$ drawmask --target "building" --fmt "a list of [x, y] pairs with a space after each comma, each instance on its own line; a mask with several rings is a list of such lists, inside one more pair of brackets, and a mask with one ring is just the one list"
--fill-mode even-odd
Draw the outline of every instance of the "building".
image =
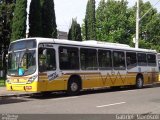
[[68, 33], [63, 31], [59, 31], [58, 29], [57, 34], [57, 39], [68, 39]]

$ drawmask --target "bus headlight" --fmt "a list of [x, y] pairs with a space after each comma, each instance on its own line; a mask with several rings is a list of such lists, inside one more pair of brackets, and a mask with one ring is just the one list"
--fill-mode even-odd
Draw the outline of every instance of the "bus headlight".
[[33, 76], [29, 78], [27, 83], [32, 83], [37, 77], [37, 75], [36, 75], [34, 76]]

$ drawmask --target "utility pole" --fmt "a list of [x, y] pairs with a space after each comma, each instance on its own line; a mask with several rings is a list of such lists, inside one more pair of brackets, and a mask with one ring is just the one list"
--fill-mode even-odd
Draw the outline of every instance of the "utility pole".
[[139, 0], [137, 0], [137, 6], [136, 19], [136, 35], [135, 44], [135, 48], [138, 48], [139, 46], [139, 21], [140, 23], [139, 14]]
[[[135, 48], [139, 48], [139, 24], [142, 19], [152, 10], [152, 7], [140, 18], [139, 12], [140, 14], [139, 0], [137, 0], [137, 5], [136, 18], [136, 38], [134, 38], [135, 42]], [[160, 1], [158, 1], [155, 5], [159, 2]]]

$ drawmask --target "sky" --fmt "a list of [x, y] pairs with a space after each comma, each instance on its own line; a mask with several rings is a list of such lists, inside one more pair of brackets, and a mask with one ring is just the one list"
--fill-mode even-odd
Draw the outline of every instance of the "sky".
[[[88, 0], [54, 0], [55, 8], [56, 19], [57, 27], [58, 30], [68, 32], [69, 29], [71, 25], [72, 19], [72, 18], [76, 18], [78, 23], [81, 25], [83, 22], [83, 20], [85, 16], [86, 7], [87, 3]], [[158, 9], [159, 13], [160, 11], [160, 0], [143, 0], [144, 2], [149, 1], [150, 1], [153, 6]], [[134, 5], [135, 5], [136, 0], [128, 0], [129, 4], [127, 5], [130, 7]], [[101, 0], [96, 0], [96, 6], [98, 6], [98, 5], [100, 1]], [[28, 5], [30, 2], [30, 0], [28, 0]]]

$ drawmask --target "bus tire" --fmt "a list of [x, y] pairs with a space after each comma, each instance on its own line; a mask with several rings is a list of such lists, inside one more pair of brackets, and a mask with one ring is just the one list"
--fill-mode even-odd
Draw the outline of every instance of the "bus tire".
[[143, 78], [141, 75], [138, 75], [136, 78], [136, 83], [135, 87], [138, 89], [141, 89], [142, 88], [144, 83]]
[[81, 88], [80, 81], [75, 78], [77, 77], [74, 77], [70, 78], [70, 79], [68, 83], [67, 92], [68, 95], [77, 95], [80, 91]]

